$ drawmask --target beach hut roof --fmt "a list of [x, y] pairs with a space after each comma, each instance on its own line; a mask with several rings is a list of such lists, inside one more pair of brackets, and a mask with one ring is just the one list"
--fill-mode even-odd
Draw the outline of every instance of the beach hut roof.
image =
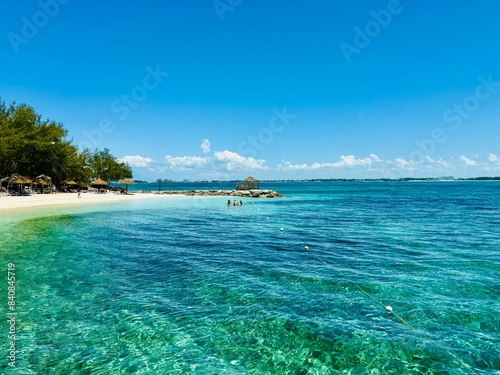
[[117, 183], [122, 184], [127, 184], [125, 185], [131, 184], [135, 184], [135, 182], [133, 180], [129, 179], [124, 179], [120, 181]]
[[51, 182], [51, 177], [50, 177], [46, 175], [42, 174], [38, 176], [35, 179], [35, 181], [39, 180], [43, 180], [47, 182]]
[[92, 185], [107, 185], [107, 182], [101, 179], [97, 179], [93, 181], [89, 184]]
[[75, 181], [71, 180], [65, 180], [60, 184], [65, 185], [77, 185], [77, 183]]
[[32, 182], [32, 180], [26, 177], [15, 174], [14, 175], [13, 174], [8, 182], [10, 184], [31, 184]]
[[52, 183], [50, 177], [43, 174], [38, 176], [34, 180], [36, 184], [43, 185], [49, 185]]
[[256, 179], [254, 177], [250, 176], [246, 178], [245, 181], [256, 181]]

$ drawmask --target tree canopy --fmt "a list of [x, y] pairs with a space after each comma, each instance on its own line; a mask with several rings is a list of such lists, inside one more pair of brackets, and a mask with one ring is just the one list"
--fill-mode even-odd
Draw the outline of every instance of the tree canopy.
[[87, 149], [80, 151], [68, 138], [68, 133], [62, 124], [48, 119], [44, 120], [33, 108], [25, 104], [18, 105], [14, 103], [7, 105], [0, 99], [0, 177], [16, 173], [31, 178], [44, 174], [51, 177], [53, 183], [57, 185], [67, 179], [72, 179], [82, 185], [86, 185], [94, 178], [100, 178], [109, 181], [117, 181], [124, 178], [132, 178], [132, 170], [127, 164], [118, 162], [108, 149], [91, 151]]

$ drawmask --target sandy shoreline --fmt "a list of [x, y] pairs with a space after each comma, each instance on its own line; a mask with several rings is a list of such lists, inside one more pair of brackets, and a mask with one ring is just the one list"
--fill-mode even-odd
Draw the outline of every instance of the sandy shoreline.
[[173, 195], [162, 195], [151, 193], [136, 193], [128, 195], [122, 194], [116, 194], [112, 193], [104, 194], [82, 193], [81, 198], [77, 198], [77, 193], [59, 193], [55, 194], [39, 194], [28, 196], [0, 196], [0, 211], [9, 210], [13, 210], [21, 208], [42, 207], [46, 206], [79, 205], [97, 204], [117, 202], [122, 202], [135, 200], [166, 197], [176, 197]]

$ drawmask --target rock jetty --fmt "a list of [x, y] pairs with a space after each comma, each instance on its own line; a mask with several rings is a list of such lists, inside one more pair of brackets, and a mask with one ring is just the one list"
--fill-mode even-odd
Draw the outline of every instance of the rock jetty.
[[193, 196], [228, 196], [239, 197], [262, 198], [277, 198], [283, 195], [273, 190], [263, 189], [253, 189], [251, 190], [168, 190], [159, 192], [155, 192], [155, 194], [161, 194]]

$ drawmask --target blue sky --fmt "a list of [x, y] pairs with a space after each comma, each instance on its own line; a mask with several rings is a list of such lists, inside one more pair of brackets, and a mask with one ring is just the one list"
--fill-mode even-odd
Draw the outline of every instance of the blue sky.
[[239, 179], [251, 175], [259, 179], [416, 177], [441, 176], [500, 176], [500, 24], [494, 16], [500, 13], [500, 2], [493, 0], [476, 1], [332, 1], [197, 0], [189, 1], [156, 0], [144, 1], [42, 0], [1, 3], [0, 96], [5, 102], [29, 103], [44, 117], [63, 123], [78, 147], [109, 148], [112, 154], [133, 166], [134, 178], [152, 180], [157, 178], [186, 179]]

